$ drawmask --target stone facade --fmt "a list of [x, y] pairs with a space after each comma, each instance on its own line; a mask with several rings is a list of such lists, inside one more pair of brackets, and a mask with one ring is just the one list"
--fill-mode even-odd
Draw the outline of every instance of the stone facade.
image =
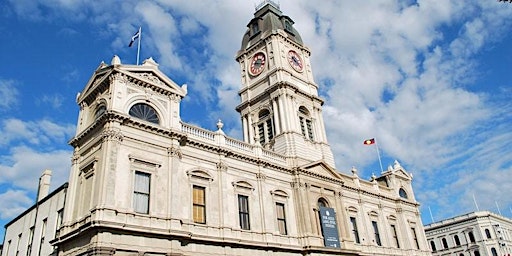
[[512, 220], [502, 216], [486, 211], [479, 211], [458, 216], [430, 224], [425, 226], [425, 230], [429, 245], [433, 255], [481, 256], [493, 256], [512, 255]]
[[[187, 86], [179, 86], [159, 70], [157, 62], [149, 58], [140, 65], [125, 65], [115, 56], [109, 65], [101, 63], [77, 99], [80, 108], [76, 136], [70, 140], [74, 152], [62, 223], [55, 238], [47, 245], [56, 248], [59, 255], [314, 255], [430, 255], [419, 211], [411, 184], [413, 178], [397, 161], [378, 177], [374, 177], [369, 181], [359, 178], [355, 167], [350, 174], [343, 174], [334, 167], [334, 158], [328, 143], [322, 116], [322, 100], [318, 95], [318, 86], [314, 81], [309, 57], [310, 51], [303, 43], [290, 18], [282, 14], [277, 5], [267, 0], [257, 10], [242, 41], [242, 47], [236, 56], [242, 71], [241, 103], [237, 108], [241, 115], [244, 136], [243, 141], [225, 136], [220, 119], [214, 132], [180, 121], [180, 102], [187, 94]], [[11, 250], [1, 256], [16, 255]]]

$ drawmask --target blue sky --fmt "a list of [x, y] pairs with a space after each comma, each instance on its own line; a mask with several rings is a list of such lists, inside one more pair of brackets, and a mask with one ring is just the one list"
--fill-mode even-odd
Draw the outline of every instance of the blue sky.
[[[416, 199], [421, 203], [421, 211], [424, 224], [437, 220], [476, 210], [473, 194], [480, 209], [497, 212], [499, 207], [503, 215], [512, 218], [512, 150], [510, 144], [512, 136], [512, 5], [488, 0], [456, 1], [350, 1], [336, 1], [280, 0], [281, 10], [295, 21], [295, 26], [312, 52], [312, 69], [325, 101], [323, 113], [329, 140], [340, 172], [349, 173], [352, 166], [357, 168], [361, 177], [369, 179], [372, 173], [379, 174], [380, 168], [374, 147], [362, 145], [363, 140], [376, 137], [385, 169], [397, 159], [413, 176]], [[131, 36], [142, 26], [141, 60], [153, 57], [165, 73], [178, 84], [188, 84], [189, 94], [182, 104], [182, 120], [213, 130], [219, 117], [225, 123], [224, 132], [241, 139], [240, 117], [234, 109], [239, 101], [240, 71], [234, 57], [241, 44], [241, 39], [259, 1], [224, 0], [220, 1], [191, 0], [185, 1], [109, 1], [57, 0], [25, 1], [7, 0], [0, 7], [2, 41], [0, 45], [0, 203], [0, 226], [4, 224], [34, 203], [38, 178], [44, 169], [53, 169], [52, 188], [56, 188], [68, 179], [72, 148], [66, 143], [74, 135], [78, 111], [75, 99], [101, 61], [108, 63], [117, 54], [123, 63], [132, 64], [136, 63], [136, 47], [128, 48]]]

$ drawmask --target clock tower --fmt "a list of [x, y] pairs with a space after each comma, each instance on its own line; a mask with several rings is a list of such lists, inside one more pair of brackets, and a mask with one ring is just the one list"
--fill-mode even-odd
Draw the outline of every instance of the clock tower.
[[292, 164], [298, 166], [312, 162], [321, 161], [334, 167], [334, 161], [332, 152], [328, 143], [322, 113], [323, 100], [318, 96], [318, 86], [314, 80], [310, 60], [310, 50], [305, 46], [290, 17], [283, 15], [277, 4], [270, 0], [266, 0], [256, 8], [254, 17], [247, 26], [247, 30], [243, 37], [241, 48], [237, 54], [236, 59], [240, 64], [242, 80], [242, 87], [239, 93], [242, 102], [237, 106], [237, 110], [241, 115], [244, 141], [253, 144], [259, 144], [265, 148], [284, 155], [290, 159]]

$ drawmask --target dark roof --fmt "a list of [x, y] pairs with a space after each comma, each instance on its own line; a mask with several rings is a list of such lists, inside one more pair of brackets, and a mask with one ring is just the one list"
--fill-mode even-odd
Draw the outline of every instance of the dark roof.
[[[287, 16], [283, 15], [278, 6], [271, 1], [267, 1], [263, 6], [256, 10], [254, 17], [247, 26], [248, 28], [242, 39], [241, 51], [242, 51], [250, 47], [262, 39], [272, 34], [276, 34], [280, 30], [286, 33], [290, 40], [302, 46], [303, 44], [302, 40], [299, 34], [293, 26], [294, 23], [292, 19]], [[253, 29], [255, 25], [258, 29]]]

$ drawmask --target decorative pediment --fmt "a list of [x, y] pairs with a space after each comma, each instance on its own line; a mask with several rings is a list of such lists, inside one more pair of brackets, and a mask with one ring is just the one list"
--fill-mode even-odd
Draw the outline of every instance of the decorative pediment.
[[113, 81], [120, 79], [124, 82], [129, 82], [136, 83], [160, 93], [168, 95], [177, 95], [183, 98], [187, 93], [187, 85], [179, 86], [161, 71], [160, 71], [156, 62], [150, 58], [144, 61], [142, 65], [126, 65], [122, 64], [117, 56], [114, 56], [111, 65], [107, 65], [102, 62], [91, 78], [82, 92], [77, 98], [77, 102], [81, 102], [90, 96], [92, 97], [96, 95], [95, 91], [100, 85], [107, 86]]
[[232, 184], [235, 189], [247, 190], [251, 191], [255, 189], [254, 188], [249, 182], [245, 181], [236, 181], [238, 182], [233, 182]]
[[336, 179], [341, 181], [341, 175], [334, 169], [322, 161], [318, 161], [316, 162], [310, 163], [299, 168], [302, 170], [307, 173], [331, 179]]
[[269, 192], [274, 196], [279, 197], [286, 198], [290, 197], [287, 195], [289, 194], [284, 191], [279, 189]]
[[190, 170], [192, 171], [187, 171], [187, 176], [188, 174], [189, 178], [194, 179], [208, 181], [210, 182], [214, 180], [213, 179], [211, 175], [207, 172], [203, 170]]

